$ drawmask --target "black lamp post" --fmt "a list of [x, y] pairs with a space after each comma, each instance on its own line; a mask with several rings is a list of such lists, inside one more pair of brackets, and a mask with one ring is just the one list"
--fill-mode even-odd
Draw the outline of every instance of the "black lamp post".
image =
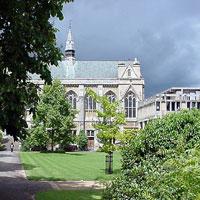
[[105, 173], [108, 174], [112, 174], [113, 172], [113, 152], [109, 152], [106, 156], [106, 166]]

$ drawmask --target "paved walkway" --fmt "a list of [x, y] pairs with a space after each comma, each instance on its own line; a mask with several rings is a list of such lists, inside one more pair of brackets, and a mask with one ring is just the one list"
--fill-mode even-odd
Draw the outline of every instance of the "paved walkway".
[[83, 189], [92, 188], [99, 189], [103, 187], [103, 185], [98, 182], [92, 181], [27, 181], [26, 176], [19, 159], [18, 152], [15, 152], [3, 151], [1, 152], [0, 153], [0, 199], [3, 200], [33, 200], [34, 198], [35, 193], [39, 191], [45, 191], [53, 189], [61, 190], [60, 189], [66, 190], [69, 189]]

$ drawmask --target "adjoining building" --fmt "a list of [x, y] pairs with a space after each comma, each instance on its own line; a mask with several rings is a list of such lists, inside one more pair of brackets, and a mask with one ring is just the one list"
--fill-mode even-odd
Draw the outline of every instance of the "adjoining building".
[[[88, 145], [89, 149], [97, 148], [99, 143], [96, 136], [97, 132], [92, 125], [98, 120], [96, 114], [95, 110], [99, 108], [99, 106], [91, 97], [86, 95], [86, 88], [91, 88], [99, 95], [105, 95], [109, 97], [110, 101], [119, 100], [126, 115], [127, 124], [123, 128], [127, 129], [138, 128], [137, 113], [138, 102], [144, 100], [144, 80], [141, 74], [140, 63], [137, 59], [125, 61], [82, 61], [76, 60], [75, 54], [74, 41], [72, 36], [71, 27], [68, 33], [65, 51], [65, 55], [62, 61], [60, 62], [58, 67], [52, 66], [50, 68], [53, 79], [59, 79], [64, 86], [66, 91], [66, 97], [70, 102], [73, 108], [77, 110], [78, 112], [75, 119], [76, 128], [71, 131], [75, 134], [79, 134], [80, 130], [84, 130], [88, 138]], [[32, 81], [43, 88], [44, 83], [38, 76], [34, 75], [32, 77]], [[31, 117], [27, 117], [27, 121], [31, 124]]]
[[148, 121], [153, 119], [162, 117], [167, 114], [172, 112], [176, 112], [182, 109], [188, 109], [195, 108], [200, 109], [200, 88], [180, 87], [173, 87], [171, 88], [166, 90], [158, 94], [143, 101], [139, 102], [138, 107], [138, 119], [139, 127], [142, 128], [148, 123]]

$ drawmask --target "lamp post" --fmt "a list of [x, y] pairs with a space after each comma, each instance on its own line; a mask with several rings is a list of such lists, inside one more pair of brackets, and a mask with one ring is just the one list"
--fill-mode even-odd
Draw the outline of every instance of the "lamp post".
[[110, 151], [106, 156], [106, 166], [105, 173], [108, 174], [112, 174], [113, 172], [113, 152]]

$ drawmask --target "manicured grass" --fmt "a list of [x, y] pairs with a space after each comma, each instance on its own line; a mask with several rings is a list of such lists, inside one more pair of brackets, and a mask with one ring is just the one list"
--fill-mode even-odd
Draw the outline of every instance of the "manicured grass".
[[99, 200], [101, 199], [101, 195], [102, 191], [100, 190], [72, 190], [70, 191], [66, 190], [64, 191], [56, 191], [40, 192], [36, 194], [36, 200], [56, 200], [54, 199], [61, 200]]
[[114, 159], [113, 164], [114, 173], [111, 175], [105, 175], [105, 153], [99, 152], [86, 152], [64, 153], [66, 154], [58, 153], [50, 153], [28, 152], [21, 152], [20, 155], [26, 174], [29, 180], [110, 180], [115, 176], [120, 173], [121, 162], [120, 161], [121, 158], [120, 153], [116, 152], [113, 156]]

